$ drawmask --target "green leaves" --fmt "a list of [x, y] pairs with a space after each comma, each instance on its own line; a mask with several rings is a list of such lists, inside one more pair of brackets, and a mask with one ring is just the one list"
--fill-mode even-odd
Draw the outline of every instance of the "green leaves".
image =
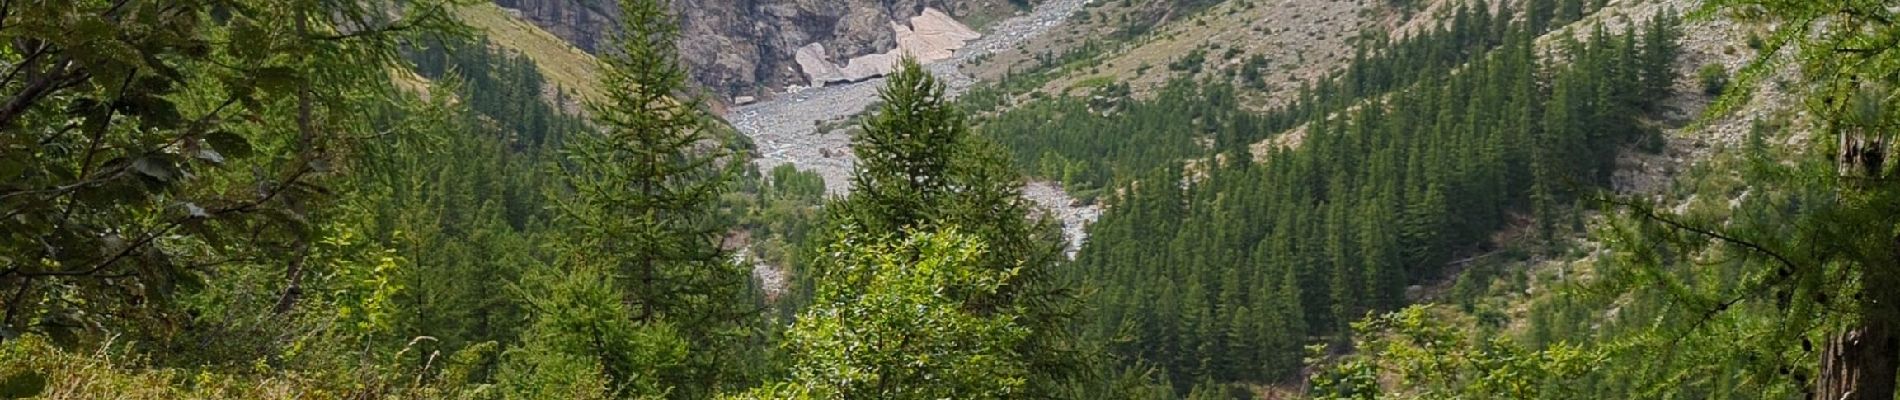
[[[1544, 399], [1589, 398], [1578, 383], [1588, 382], [1593, 373], [1604, 370], [1600, 364], [1606, 359], [1604, 351], [1559, 344], [1540, 350], [1528, 348], [1499, 333], [1481, 330], [1470, 317], [1442, 307], [1415, 306], [1354, 324], [1357, 354], [1338, 359], [1315, 379], [1316, 390], [1326, 399], [1417, 398], [1493, 398]], [[1380, 387], [1381, 382], [1391, 383], [1390, 387]]]
[[42, 393], [47, 385], [47, 379], [44, 373], [36, 371], [17, 371], [0, 379], [0, 398], [13, 399], [35, 397]]
[[207, 133], [202, 140], [221, 155], [235, 159], [248, 158], [254, 154], [254, 149], [249, 140], [242, 136], [225, 130], [221, 130]]
[[294, 68], [281, 66], [259, 68], [251, 71], [250, 77], [252, 78], [251, 85], [265, 91], [275, 93], [287, 93], [297, 88], [303, 81], [302, 74]]
[[140, 174], [160, 182], [169, 182], [177, 178], [181, 177], [182, 173], [169, 157], [164, 155], [153, 154], [143, 156], [133, 159], [131, 167]]
[[597, 266], [584, 266], [575, 270], [540, 276], [542, 286], [529, 287], [536, 294], [529, 299], [536, 311], [530, 327], [523, 333], [522, 342], [505, 353], [501, 381], [508, 398], [663, 398], [684, 382], [668, 380], [686, 366], [690, 343], [668, 323], [638, 323], [628, 318], [635, 313], [621, 300], [622, 295], [611, 282], [611, 272]]
[[968, 301], [994, 293], [1018, 271], [985, 268], [980, 262], [986, 245], [952, 229], [935, 232], [911, 232], [905, 240], [845, 236], [836, 239], [828, 249], [840, 262], [818, 279], [816, 303], [793, 325], [785, 344], [795, 358], [790, 386], [773, 386], [753, 392], [748, 398], [772, 398], [995, 399], [1020, 397], [1028, 384], [1028, 363], [1014, 349], [1030, 337], [1031, 330], [1019, 324], [1018, 310], [980, 315], [968, 309]]

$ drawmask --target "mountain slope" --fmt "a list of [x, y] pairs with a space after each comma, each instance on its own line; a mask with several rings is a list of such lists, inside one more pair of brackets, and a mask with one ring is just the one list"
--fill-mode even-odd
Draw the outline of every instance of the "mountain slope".
[[[824, 44], [829, 61], [839, 64], [856, 57], [884, 52], [896, 47], [896, 37], [889, 24], [905, 23], [928, 7], [940, 9], [978, 29], [1021, 11], [1038, 2], [1014, 0], [672, 0], [672, 6], [682, 26], [681, 55], [699, 86], [721, 96], [766, 96], [793, 85], [811, 86], [795, 61], [795, 51], [812, 43]], [[497, 5], [517, 11], [522, 18], [589, 52], [601, 51], [616, 32], [619, 10], [616, 0], [495, 0]]]
[[493, 44], [531, 59], [546, 78], [556, 86], [555, 90], [569, 91], [579, 94], [582, 99], [601, 100], [603, 91], [599, 61], [592, 55], [506, 10], [489, 3], [475, 3], [455, 9], [457, 19], [482, 32]]

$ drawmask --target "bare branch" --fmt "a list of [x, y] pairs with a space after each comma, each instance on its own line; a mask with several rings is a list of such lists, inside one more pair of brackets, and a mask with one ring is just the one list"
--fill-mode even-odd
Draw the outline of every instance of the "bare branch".
[[1630, 209], [1643, 218], [1664, 224], [1673, 228], [1690, 232], [1719, 240], [1723, 242], [1741, 246], [1755, 252], [1771, 257], [1780, 264], [1786, 272], [1798, 271], [1801, 267], [1785, 256], [1762, 245], [1708, 229], [1691, 226], [1687, 224], [1664, 216], [1649, 207], [1636, 204], [1632, 202], [1608, 198], [1600, 200], [1609, 204]]

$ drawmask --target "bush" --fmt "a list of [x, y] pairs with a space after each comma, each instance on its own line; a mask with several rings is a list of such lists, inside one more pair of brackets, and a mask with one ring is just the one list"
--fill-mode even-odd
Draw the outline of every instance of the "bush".
[[1705, 66], [1698, 72], [1698, 79], [1705, 93], [1712, 96], [1718, 96], [1724, 93], [1730, 83], [1728, 70], [1719, 64], [1710, 64]]
[[1169, 64], [1168, 68], [1172, 71], [1184, 71], [1190, 73], [1199, 73], [1206, 60], [1207, 56], [1205, 50], [1201, 49], [1195, 49], [1176, 61]]

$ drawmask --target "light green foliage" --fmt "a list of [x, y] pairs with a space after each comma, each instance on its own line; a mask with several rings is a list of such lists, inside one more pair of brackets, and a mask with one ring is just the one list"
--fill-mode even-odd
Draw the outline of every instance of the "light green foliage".
[[[944, 85], [913, 61], [904, 63], [882, 91], [884, 106], [866, 120], [853, 142], [853, 150], [861, 161], [854, 175], [855, 194], [825, 206], [826, 220], [820, 237], [878, 237], [954, 227], [987, 245], [974, 265], [999, 273], [1013, 270], [995, 291], [955, 293], [968, 309], [984, 315], [1018, 315], [1018, 323], [1036, 333], [1013, 352], [1032, 365], [1028, 370], [1035, 375], [1025, 397], [1055, 397], [1088, 367], [1067, 329], [1074, 304], [1071, 288], [1052, 272], [1061, 259], [1062, 239], [1050, 219], [1030, 216], [1033, 205], [1021, 195], [1022, 180], [999, 147], [969, 134], [962, 112], [944, 98]], [[836, 259], [814, 249], [813, 276], [827, 276]]]
[[[1708, 2], [1699, 13], [1704, 18], [1721, 12], [1743, 20], [1772, 22], [1773, 28], [1758, 58], [1737, 72], [1728, 92], [1705, 119], [1719, 117], [1748, 100], [1763, 76], [1792, 61], [1807, 82], [1797, 86], [1814, 118], [1812, 138], [1784, 150], [1764, 136], [1785, 132], [1754, 132], [1732, 168], [1744, 183], [1730, 191], [1694, 194], [1732, 200], [1732, 204], [1678, 208], [1676, 202], [1618, 200], [1620, 214], [1601, 234], [1618, 256], [1606, 266], [1605, 292], [1648, 297], [1661, 307], [1680, 307], [1687, 324], [1659, 326], [1643, 335], [1708, 339], [1689, 354], [1723, 362], [1740, 372], [1740, 380], [1701, 383], [1712, 390], [1776, 393], [1802, 387], [1814, 398], [1893, 399], [1900, 332], [1900, 271], [1900, 202], [1900, 170], [1895, 169], [1894, 122], [1900, 120], [1891, 90], [1899, 84], [1900, 54], [1891, 43], [1900, 33], [1891, 4], [1878, 1], [1803, 2], [1727, 0]], [[1698, 365], [1663, 371], [1645, 387], [1658, 392], [1669, 390], [1674, 378], [1695, 373]], [[1793, 59], [1779, 57], [1789, 45], [1796, 51]], [[1638, 335], [1634, 342], [1655, 344]]]
[[579, 398], [665, 398], [679, 382], [667, 381], [668, 377], [677, 376], [686, 363], [688, 343], [670, 326], [662, 322], [635, 322], [627, 317], [634, 314], [614, 284], [606, 267], [583, 267], [539, 278], [547, 282], [522, 287], [523, 293], [546, 293], [527, 298], [534, 311], [533, 323], [522, 333], [520, 343], [505, 352], [499, 382], [507, 399]]
[[1018, 272], [1014, 269], [997, 270], [980, 264], [986, 246], [976, 239], [948, 229], [935, 233], [913, 233], [902, 239], [872, 239], [861, 236], [841, 237], [828, 248], [827, 255], [838, 260], [836, 267], [823, 272], [812, 307], [803, 313], [787, 335], [787, 347], [794, 359], [791, 385], [761, 388], [743, 398], [1011, 399], [1024, 394], [1029, 365], [1013, 351], [1031, 334], [1012, 312], [977, 313], [967, 307], [966, 298], [994, 295]]
[[117, 350], [83, 353], [63, 350], [42, 336], [30, 335], [0, 343], [0, 398], [27, 398], [59, 400], [101, 399], [156, 400], [179, 399], [281, 399], [336, 398], [344, 396], [349, 388], [324, 385], [320, 382], [288, 376], [263, 377], [241, 374], [198, 372], [178, 369], [133, 367], [137, 360]]
[[[1480, 329], [1470, 318], [1452, 310], [1430, 306], [1415, 306], [1353, 324], [1359, 335], [1354, 346], [1359, 354], [1338, 362], [1314, 381], [1322, 399], [1403, 398], [1437, 399], [1454, 398], [1575, 399], [1598, 398], [1582, 394], [1577, 385], [1589, 373], [1600, 368], [1605, 356], [1599, 351], [1588, 351], [1572, 346], [1558, 344], [1539, 350], [1528, 348], [1497, 332]], [[1390, 390], [1381, 389], [1379, 376], [1384, 376]]]
[[[394, 298], [405, 288], [397, 277], [404, 265], [393, 250], [376, 251], [363, 245], [361, 234], [354, 227], [338, 226], [335, 231], [320, 239], [316, 253], [320, 255], [332, 255], [321, 259], [334, 260], [329, 269], [335, 271], [334, 284], [325, 286], [336, 288], [334, 293], [335, 317], [337, 321], [364, 335], [386, 333], [394, 326], [392, 320], [397, 311]], [[351, 257], [345, 252], [357, 252], [361, 256]]]

